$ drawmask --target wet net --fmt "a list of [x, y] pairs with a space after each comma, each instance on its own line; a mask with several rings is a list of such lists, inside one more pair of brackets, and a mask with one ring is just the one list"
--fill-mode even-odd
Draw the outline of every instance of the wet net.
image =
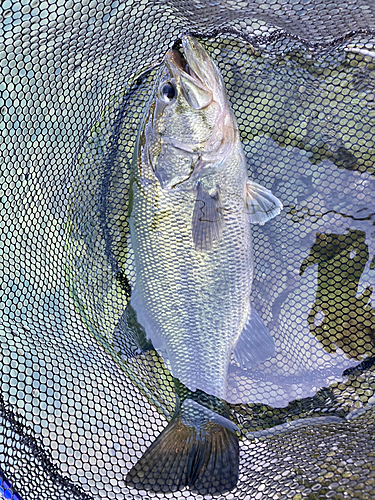
[[176, 407], [173, 377], [126, 307], [136, 280], [128, 220], [130, 169], [137, 131], [157, 70], [167, 50], [188, 32], [198, 38], [220, 69], [239, 128], [250, 177], [272, 191], [283, 203], [284, 211], [265, 225], [253, 227], [254, 267], [252, 302], [276, 342], [276, 355], [248, 374], [232, 369], [232, 391], [228, 396], [230, 419], [239, 428], [240, 464], [238, 486], [219, 498], [316, 500], [321, 499], [374, 499], [375, 379], [375, 196], [375, 4], [370, 0], [333, 1], [275, 0], [249, 2], [225, 0], [113, 1], [4, 1], [0, 7], [1, 211], [1, 290], [0, 497], [22, 500], [83, 499], [204, 498], [186, 488], [171, 492], [145, 491], [126, 484], [126, 475], [171, 419]]

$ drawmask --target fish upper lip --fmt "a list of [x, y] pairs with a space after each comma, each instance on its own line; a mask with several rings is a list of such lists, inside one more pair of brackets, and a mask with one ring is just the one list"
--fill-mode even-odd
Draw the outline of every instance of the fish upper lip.
[[195, 38], [184, 34], [182, 40], [183, 54], [174, 49], [170, 49], [165, 56], [165, 61], [171, 72], [175, 78], [178, 74], [185, 79], [190, 80], [203, 89], [207, 91], [207, 80], [204, 74], [204, 72], [202, 73], [200, 65], [202, 64], [200, 51], [203, 47], [195, 47]]
[[204, 89], [206, 88], [204, 83], [198, 75], [190, 68], [189, 61], [177, 50], [172, 49], [167, 52], [165, 60], [170, 69], [174, 78], [178, 73], [182, 73], [184, 77], [193, 81], [197, 85]]
[[[202, 84], [201, 80], [196, 73], [192, 71], [189, 62], [185, 49], [184, 50], [184, 54], [174, 49], [170, 49], [166, 55], [166, 61], [169, 65], [173, 72], [173, 67], [178, 71], [182, 72], [187, 75], [195, 81]], [[182, 39], [183, 40], [190, 37], [186, 36], [188, 35], [184, 35]]]
[[185, 58], [179, 51], [172, 49], [167, 52], [166, 57], [169, 63], [188, 74], [186, 70], [187, 64], [187, 62]]

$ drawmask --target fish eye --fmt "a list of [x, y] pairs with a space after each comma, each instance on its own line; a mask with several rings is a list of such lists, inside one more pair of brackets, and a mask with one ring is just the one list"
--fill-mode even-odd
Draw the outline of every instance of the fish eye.
[[168, 82], [169, 83], [164, 84], [162, 88], [161, 89], [161, 95], [163, 100], [168, 103], [170, 102], [176, 97], [177, 93], [176, 89], [172, 84]]

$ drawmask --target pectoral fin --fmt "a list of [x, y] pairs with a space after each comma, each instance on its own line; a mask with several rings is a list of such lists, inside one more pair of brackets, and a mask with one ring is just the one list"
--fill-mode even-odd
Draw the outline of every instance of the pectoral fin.
[[233, 352], [235, 360], [240, 366], [241, 368], [250, 369], [264, 362], [275, 354], [275, 345], [272, 337], [262, 320], [253, 307], [251, 307], [250, 313], [240, 336], [235, 345]]
[[280, 213], [280, 212], [283, 207], [279, 199], [274, 196], [268, 189], [258, 184], [248, 180], [246, 186], [246, 205], [250, 215], [250, 222], [254, 224], [263, 224]]
[[222, 230], [222, 216], [219, 192], [217, 191], [212, 196], [202, 187], [201, 183], [198, 183], [197, 190], [197, 196], [194, 207], [192, 222], [192, 233], [194, 245], [196, 250], [202, 252], [210, 250], [214, 241], [220, 238]]

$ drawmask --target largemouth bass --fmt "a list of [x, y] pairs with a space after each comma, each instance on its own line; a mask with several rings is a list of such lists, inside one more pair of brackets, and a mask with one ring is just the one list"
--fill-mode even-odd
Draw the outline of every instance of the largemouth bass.
[[137, 279], [131, 300], [131, 305], [153, 346], [161, 353], [175, 378], [179, 404], [172, 421], [128, 474], [127, 483], [138, 488], [159, 491], [171, 491], [187, 486], [200, 493], [221, 493], [232, 489], [238, 481], [239, 448], [236, 426], [230, 421], [226, 398], [228, 369], [231, 361], [245, 368], [254, 367], [274, 354], [274, 341], [250, 303], [253, 268], [251, 223], [263, 223], [280, 212], [282, 205], [267, 189], [249, 180], [236, 119], [230, 107], [220, 72], [198, 41], [190, 36], [183, 36], [182, 41], [184, 56], [175, 50], [168, 50], [140, 127], [135, 150], [131, 191], [130, 223], [131, 241], [135, 259]]

